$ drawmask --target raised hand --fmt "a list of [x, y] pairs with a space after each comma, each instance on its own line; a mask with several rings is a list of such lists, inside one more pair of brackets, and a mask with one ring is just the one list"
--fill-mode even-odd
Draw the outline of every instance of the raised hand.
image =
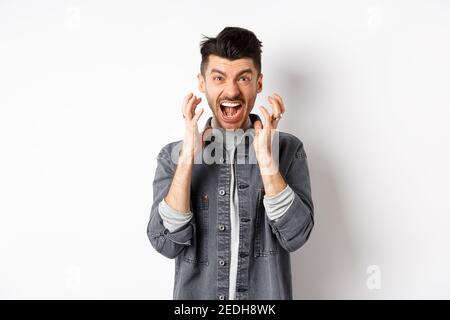
[[253, 125], [255, 130], [255, 137], [253, 143], [257, 160], [261, 170], [268, 174], [277, 172], [277, 168], [273, 162], [272, 153], [272, 137], [274, 133], [273, 131], [278, 127], [278, 124], [285, 110], [284, 104], [282, 99], [277, 93], [272, 96], [268, 96], [268, 100], [272, 107], [273, 113], [269, 114], [268, 110], [264, 106], [260, 106], [259, 108], [265, 120], [264, 127], [259, 120], [255, 121]]
[[198, 121], [204, 111], [203, 108], [196, 109], [202, 98], [200, 97], [197, 98], [193, 93], [189, 93], [184, 99], [181, 110], [185, 121], [185, 132], [182, 149], [180, 156], [184, 163], [186, 160], [187, 162], [192, 161], [196, 153], [201, 150], [202, 143], [201, 141], [201, 137], [198, 130]]

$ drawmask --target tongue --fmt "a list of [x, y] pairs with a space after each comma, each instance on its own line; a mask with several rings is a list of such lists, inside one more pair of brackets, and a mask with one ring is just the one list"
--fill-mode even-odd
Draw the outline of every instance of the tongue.
[[237, 112], [237, 108], [233, 107], [224, 107], [225, 114], [228, 116], [232, 116], [236, 114]]

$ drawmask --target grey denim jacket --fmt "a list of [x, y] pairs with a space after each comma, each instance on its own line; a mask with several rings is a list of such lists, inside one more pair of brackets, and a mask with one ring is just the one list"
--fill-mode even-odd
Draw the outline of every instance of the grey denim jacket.
[[[278, 131], [279, 165], [280, 172], [295, 194], [295, 199], [289, 208], [279, 219], [271, 220], [267, 217], [263, 203], [265, 192], [258, 164], [248, 160], [253, 149], [253, 137], [251, 134], [240, 143], [245, 144], [244, 152], [236, 152], [235, 163], [235, 178], [238, 189], [240, 224], [239, 222], [239, 253], [236, 295], [235, 300], [260, 299], [292, 299], [292, 285], [290, 253], [300, 248], [308, 239], [314, 224], [313, 205], [309, 172], [305, 150], [302, 142], [292, 134]], [[228, 299], [230, 244], [230, 166], [227, 158], [212, 164], [202, 163], [193, 165], [191, 188], [191, 210], [194, 216], [189, 223], [172, 232], [165, 228], [158, 211], [158, 205], [168, 192], [176, 167], [173, 155], [183, 142], [179, 140], [165, 145], [157, 155], [157, 167], [153, 183], [153, 201], [147, 230], [147, 234], [152, 246], [160, 253], [169, 258], [175, 258], [175, 278], [173, 292], [173, 299]], [[249, 114], [252, 122], [260, 118], [255, 114]], [[214, 132], [210, 140], [206, 141], [205, 148], [214, 140]], [[205, 129], [211, 126], [211, 118], [206, 122]]]

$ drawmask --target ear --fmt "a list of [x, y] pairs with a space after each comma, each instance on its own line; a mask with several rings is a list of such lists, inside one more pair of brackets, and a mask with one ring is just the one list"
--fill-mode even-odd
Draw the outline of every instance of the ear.
[[199, 72], [197, 76], [198, 82], [198, 90], [203, 93], [205, 93], [205, 81], [204, 76], [200, 73]]
[[260, 93], [262, 91], [263, 87], [263, 74], [261, 73], [258, 78], [257, 81], [257, 93]]

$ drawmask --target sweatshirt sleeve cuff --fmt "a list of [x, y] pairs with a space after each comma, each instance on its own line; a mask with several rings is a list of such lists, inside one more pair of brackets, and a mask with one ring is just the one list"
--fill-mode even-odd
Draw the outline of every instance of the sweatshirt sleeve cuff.
[[295, 196], [294, 192], [288, 184], [287, 187], [277, 194], [272, 196], [264, 196], [263, 202], [267, 215], [271, 221], [280, 218], [289, 208], [294, 200]]
[[163, 222], [164, 227], [168, 229], [171, 232], [173, 232], [185, 225], [190, 221], [193, 215], [192, 212], [183, 213], [176, 210], [169, 206], [163, 198], [158, 207], [159, 213]]

